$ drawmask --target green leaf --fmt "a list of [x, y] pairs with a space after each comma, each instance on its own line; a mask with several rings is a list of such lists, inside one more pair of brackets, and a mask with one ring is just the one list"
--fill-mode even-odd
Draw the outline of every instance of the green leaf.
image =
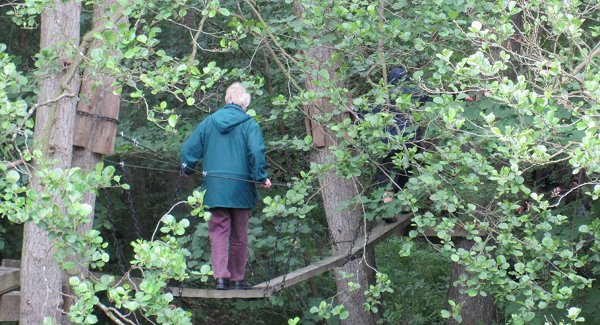
[[178, 115], [173, 114], [169, 116], [168, 120], [168, 124], [172, 127], [174, 128], [176, 126], [178, 119]]
[[96, 316], [92, 314], [88, 315], [87, 315], [85, 319], [84, 324], [94, 324], [98, 322], [98, 320]]
[[76, 286], [80, 284], [80, 279], [78, 277], [74, 276], [73, 276], [69, 278], [69, 284], [72, 286]]
[[6, 174], [5, 179], [8, 183], [13, 184], [18, 182], [20, 178], [20, 174], [17, 171], [13, 170], [9, 170]]
[[448, 16], [451, 20], [455, 20], [457, 17], [458, 19], [458, 17], [460, 13], [456, 11], [452, 10], [448, 12]]
[[452, 314], [451, 313], [450, 311], [446, 310], [442, 310], [441, 312], [441, 316], [445, 319], [450, 318]]
[[195, 101], [195, 98], [191, 97], [190, 97], [186, 99], [186, 102], [188, 106], [190, 106], [194, 105]]
[[550, 248], [554, 246], [554, 242], [552, 238], [548, 236], [546, 236], [542, 239], [542, 243], [546, 248]]
[[229, 10], [225, 8], [219, 8], [218, 10], [221, 15], [225, 16], [229, 16], [230, 14]]
[[104, 53], [103, 49], [101, 48], [94, 48], [91, 52], [90, 54], [93, 60], [96, 61], [100, 61], [103, 59]]
[[478, 21], [473, 21], [469, 30], [474, 33], [478, 33], [481, 29], [482, 27], [482, 23]]
[[514, 267], [515, 271], [519, 273], [523, 273], [525, 268], [525, 265], [523, 263], [519, 262], [514, 265]]
[[162, 219], [163, 223], [167, 224], [171, 224], [176, 221], [174, 216], [170, 214], [165, 214]]

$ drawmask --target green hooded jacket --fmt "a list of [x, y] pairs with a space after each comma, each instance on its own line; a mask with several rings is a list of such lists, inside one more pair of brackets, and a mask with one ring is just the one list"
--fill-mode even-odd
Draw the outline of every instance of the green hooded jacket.
[[206, 190], [204, 204], [211, 208], [217, 207], [230, 208], [255, 208], [257, 197], [255, 183], [249, 181], [265, 182], [267, 178], [263, 136], [259, 125], [240, 106], [233, 104], [228, 104], [203, 120], [183, 145], [181, 152], [182, 166], [185, 174], [190, 175], [194, 173], [196, 165], [202, 160], [202, 171], [206, 173], [203, 186]]

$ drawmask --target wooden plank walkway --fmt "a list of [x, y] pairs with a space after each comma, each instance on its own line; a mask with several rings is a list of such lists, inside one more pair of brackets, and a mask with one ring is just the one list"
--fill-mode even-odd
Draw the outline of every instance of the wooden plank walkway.
[[242, 291], [224, 290], [183, 288], [180, 293], [180, 288], [171, 288], [171, 291], [174, 296], [193, 298], [216, 298], [220, 299], [237, 298], [259, 298], [268, 297], [277, 292], [302, 282], [331, 270], [338, 266], [342, 265], [349, 256], [354, 256], [362, 251], [364, 247], [370, 246], [376, 244], [391, 235], [402, 231], [410, 222], [411, 214], [399, 215], [395, 222], [381, 224], [372, 229], [368, 235], [367, 241], [364, 237], [357, 238], [355, 245], [350, 252], [344, 252], [331, 256], [302, 268], [254, 286], [249, 290]]
[[343, 252], [333, 256], [329, 257], [287, 274], [256, 285], [252, 288], [260, 288], [269, 292], [276, 292], [299, 283], [333, 269], [338, 266], [344, 264], [347, 258], [362, 252], [365, 247], [374, 245], [398, 231], [402, 231], [410, 222], [411, 215], [407, 214], [398, 216], [395, 223], [384, 223], [372, 229], [368, 236], [366, 241], [364, 237], [359, 238], [355, 241], [355, 245], [350, 252]]
[[[247, 299], [268, 297], [275, 293], [331, 270], [345, 263], [348, 257], [355, 257], [362, 252], [364, 248], [374, 245], [393, 234], [401, 234], [410, 223], [411, 214], [405, 214], [397, 217], [396, 221], [392, 223], [382, 223], [373, 228], [367, 235], [356, 239], [354, 247], [349, 251], [339, 253], [316, 262], [305, 267], [256, 285], [248, 290], [228, 290], [200, 289], [184, 287], [169, 287], [167, 290], [177, 297], [190, 298], [230, 299], [234, 298]], [[7, 297], [0, 301], [0, 306], [18, 304], [18, 291], [11, 291], [19, 288], [19, 271], [20, 261], [14, 260], [4, 260], [0, 269], [0, 298]], [[8, 320], [11, 316], [0, 311], [0, 316], [0, 321]], [[101, 274], [94, 274], [100, 277]], [[1, 311], [5, 309], [0, 307]]]

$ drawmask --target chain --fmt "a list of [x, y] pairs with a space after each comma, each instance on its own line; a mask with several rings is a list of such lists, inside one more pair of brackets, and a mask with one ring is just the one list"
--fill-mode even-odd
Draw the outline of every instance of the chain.
[[100, 194], [99, 197], [105, 204], [107, 211], [107, 218], [111, 225], [110, 230], [111, 235], [112, 239], [115, 244], [111, 245], [116, 249], [115, 253], [117, 257], [117, 261], [120, 269], [124, 275], [126, 271], [125, 259], [126, 259], [120, 242], [117, 237], [116, 232], [116, 224], [112, 215], [112, 211], [114, 211], [112, 204], [106, 196], [108, 195], [108, 191], [105, 189], [102, 191], [104, 195]]
[[[290, 271], [292, 256], [295, 251], [294, 249], [291, 249], [287, 257], [286, 268], [285, 272], [283, 276], [282, 281], [281, 288], [285, 288], [285, 285], [286, 279]], [[291, 241], [292, 247], [293, 248], [298, 237], [299, 228], [301, 219], [297, 217], [295, 228], [292, 237]]]
[[110, 122], [118, 125], [121, 122], [117, 119], [113, 118], [96, 114], [78, 110], [75, 113], [79, 115], [86, 116], [101, 120]]
[[[142, 236], [136, 209], [134, 204], [133, 197], [131, 190], [127, 190], [127, 200], [129, 209], [132, 219], [135, 232], [138, 238], [141, 238]], [[123, 174], [123, 182], [129, 184], [129, 179], [127, 173], [126, 166], [123, 160], [120, 164]]]

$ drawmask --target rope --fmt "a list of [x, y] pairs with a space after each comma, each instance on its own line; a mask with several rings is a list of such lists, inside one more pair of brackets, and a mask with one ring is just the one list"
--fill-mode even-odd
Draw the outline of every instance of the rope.
[[[232, 180], [245, 182], [263, 185], [262, 182], [235, 177], [209, 173], [205, 171], [199, 171], [195, 169], [190, 167], [185, 163], [181, 164], [182, 169], [187, 168], [205, 177], [211, 177]], [[134, 138], [130, 138], [126, 136], [121, 131], [118, 135], [125, 140], [131, 143], [135, 146], [141, 147], [171, 162], [173, 162], [179, 165], [180, 161], [173, 158], [165, 155], [155, 150], [144, 145]], [[289, 188], [292, 186], [291, 182], [284, 183], [276, 182], [271, 182], [271, 186], [277, 186]]]
[[[172, 170], [145, 166], [137, 165], [127, 164], [127, 167], [132, 168], [142, 169], [149, 170], [164, 172], [173, 173], [180, 173], [180, 170]], [[108, 159], [104, 159], [104, 161], [117, 166], [121, 166], [123, 162], [124, 161], [119, 162], [110, 160]]]

